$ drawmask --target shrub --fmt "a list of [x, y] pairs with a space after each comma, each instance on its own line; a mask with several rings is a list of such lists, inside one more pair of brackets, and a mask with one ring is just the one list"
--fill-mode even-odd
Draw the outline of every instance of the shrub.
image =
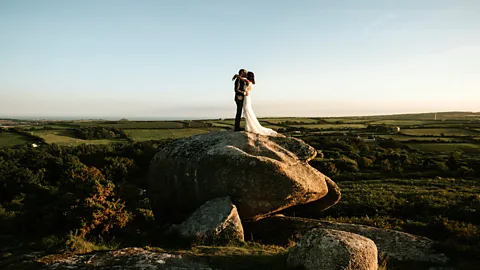
[[358, 172], [358, 165], [356, 161], [345, 156], [344, 156], [340, 159], [335, 161], [335, 165], [341, 172], [345, 171], [346, 172]]
[[311, 161], [310, 160], [310, 165], [326, 175], [330, 177], [333, 177], [338, 175], [340, 173], [333, 162], [324, 161], [324, 160], [315, 159]]
[[357, 163], [358, 163], [358, 165], [362, 168], [369, 168], [373, 166], [373, 162], [375, 161], [366, 157], [360, 157]]
[[380, 166], [382, 170], [386, 172], [390, 172], [392, 169], [390, 163], [388, 159], [384, 159], [380, 161]]
[[95, 230], [102, 234], [107, 232], [114, 227], [124, 227], [130, 219], [130, 215], [125, 209], [125, 204], [118, 199], [114, 191], [115, 186], [110, 180], [106, 180], [102, 173], [94, 167], [88, 167], [82, 164], [76, 163], [70, 171], [71, 175], [70, 178], [75, 184], [75, 204], [71, 206], [68, 214], [77, 224], [70, 228], [79, 230], [81, 236], [83, 237]]

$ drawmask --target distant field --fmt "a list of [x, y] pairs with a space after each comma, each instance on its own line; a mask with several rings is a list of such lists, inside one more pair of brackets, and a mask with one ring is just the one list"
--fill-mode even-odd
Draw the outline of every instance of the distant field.
[[478, 135], [479, 133], [475, 131], [456, 128], [438, 128], [426, 129], [421, 128], [417, 129], [402, 129], [401, 132], [408, 135], [415, 135], [419, 136], [423, 135], [432, 136], [442, 136], [442, 134], [445, 136], [469, 136]]
[[[398, 120], [433, 120], [435, 116], [435, 113], [421, 113], [419, 114], [406, 114], [388, 115], [368, 116], [364, 116], [365, 118], [377, 120], [384, 120], [382, 119], [391, 120], [391, 119]], [[467, 112], [437, 112], [437, 121], [444, 120], [469, 120], [480, 119], [480, 112], [475, 113]]]
[[187, 137], [199, 134], [207, 133], [217, 129], [198, 129], [191, 128], [187, 129], [138, 129], [124, 130], [133, 140], [138, 141], [158, 140], [171, 138], [171, 139]]
[[69, 130], [40, 130], [36, 131], [32, 131], [31, 134], [44, 138], [47, 143], [51, 144], [53, 143], [61, 145], [66, 145], [73, 146], [83, 144], [106, 144], [118, 142], [125, 142], [125, 140], [85, 140], [79, 139], [74, 137], [73, 131]]
[[448, 128], [460, 128], [465, 127], [469, 125], [466, 121], [459, 121], [461, 122], [455, 121], [446, 121], [444, 122], [438, 122], [422, 125], [423, 127], [427, 127]]
[[206, 128], [210, 127], [210, 123], [205, 122], [201, 121], [183, 121], [188, 127], [189, 128]]
[[111, 122], [105, 121], [103, 122], [75, 122], [75, 125], [84, 126], [95, 126], [112, 127], [126, 129], [181, 129], [185, 126], [183, 122], [167, 121], [133, 121], [119, 122], [113, 121]]
[[480, 145], [478, 144], [466, 143], [406, 143], [411, 147], [420, 150], [424, 151], [439, 152], [448, 152], [461, 151], [467, 154], [480, 154]]
[[289, 121], [289, 122], [308, 123], [306, 124], [314, 123], [318, 123], [319, 120], [317, 119], [305, 118], [262, 118], [258, 120], [261, 121], [268, 122], [273, 124], [277, 124]]
[[[311, 132], [308, 134], [324, 134], [341, 133], [348, 133], [348, 130], [325, 130], [323, 131], [319, 131]], [[364, 134], [363, 131], [362, 134]]]
[[0, 135], [0, 147], [6, 147], [10, 146], [21, 145], [31, 141], [30, 138], [27, 137], [22, 135], [10, 132], [1, 132]]
[[403, 126], [420, 125], [424, 125], [436, 123], [437, 124], [441, 124], [441, 122], [432, 120], [428, 121], [430, 120], [381, 120], [373, 122], [375, 124], [379, 124], [394, 125]]
[[437, 140], [449, 142], [448, 141], [456, 142], [460, 142], [463, 140], [455, 137], [417, 137], [402, 135], [379, 135], [378, 137], [384, 138], [387, 139], [391, 139], [399, 141], [407, 141], [411, 140], [426, 141], [430, 141]]
[[235, 128], [233, 127], [235, 126], [227, 123], [215, 122], [211, 122], [211, 124], [215, 127], [226, 128], [231, 129]]
[[303, 128], [301, 127], [306, 128], [312, 129], [314, 128], [323, 129], [359, 129], [366, 128], [366, 125], [364, 124], [307, 124], [303, 125], [288, 125], [292, 127]]
[[75, 128], [73, 126], [65, 125], [33, 125], [24, 127], [26, 129], [34, 129], [43, 130], [44, 128], [51, 129], [71, 129]]
[[373, 120], [367, 118], [359, 117], [340, 117], [338, 118], [322, 118], [323, 121], [326, 121], [330, 123], [334, 123], [338, 121], [340, 121], [346, 124], [354, 124], [359, 123], [372, 122]]

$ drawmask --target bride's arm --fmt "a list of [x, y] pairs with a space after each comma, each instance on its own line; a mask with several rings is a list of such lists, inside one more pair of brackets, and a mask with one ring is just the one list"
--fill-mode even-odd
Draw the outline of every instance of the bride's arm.
[[246, 83], [247, 81], [247, 87], [245, 89], [245, 95], [248, 96], [252, 88], [251, 85], [251, 84], [247, 79]]
[[247, 79], [238, 75], [239, 74], [235, 74], [232, 79], [232, 80], [237, 79], [239, 79], [243, 81], [244, 82], [250, 83], [251, 82]]

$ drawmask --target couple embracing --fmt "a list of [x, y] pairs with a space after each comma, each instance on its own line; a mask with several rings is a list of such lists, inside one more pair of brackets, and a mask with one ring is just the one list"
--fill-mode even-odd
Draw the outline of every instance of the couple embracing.
[[252, 87], [255, 83], [255, 76], [253, 72], [249, 71], [248, 72], [244, 69], [241, 69], [238, 74], [234, 75], [232, 80], [235, 80], [234, 86], [235, 94], [235, 100], [237, 107], [235, 122], [235, 131], [240, 131], [240, 121], [243, 109], [243, 115], [245, 119], [245, 131], [262, 135], [272, 136], [276, 136], [277, 132], [269, 128], [262, 127], [257, 119], [251, 106], [251, 93]]

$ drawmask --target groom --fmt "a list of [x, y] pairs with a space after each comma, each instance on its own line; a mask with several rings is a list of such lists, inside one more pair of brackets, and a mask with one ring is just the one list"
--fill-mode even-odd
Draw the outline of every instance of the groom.
[[[234, 99], [236, 103], [237, 108], [235, 120], [235, 126], [234, 131], [241, 131], [240, 126], [240, 122], [242, 113], [243, 105], [243, 100], [245, 96], [244, 83], [243, 81], [237, 78], [236, 79], [234, 85], [235, 97]], [[246, 77], [247, 71], [244, 69], [240, 69], [238, 75], [242, 77]]]

